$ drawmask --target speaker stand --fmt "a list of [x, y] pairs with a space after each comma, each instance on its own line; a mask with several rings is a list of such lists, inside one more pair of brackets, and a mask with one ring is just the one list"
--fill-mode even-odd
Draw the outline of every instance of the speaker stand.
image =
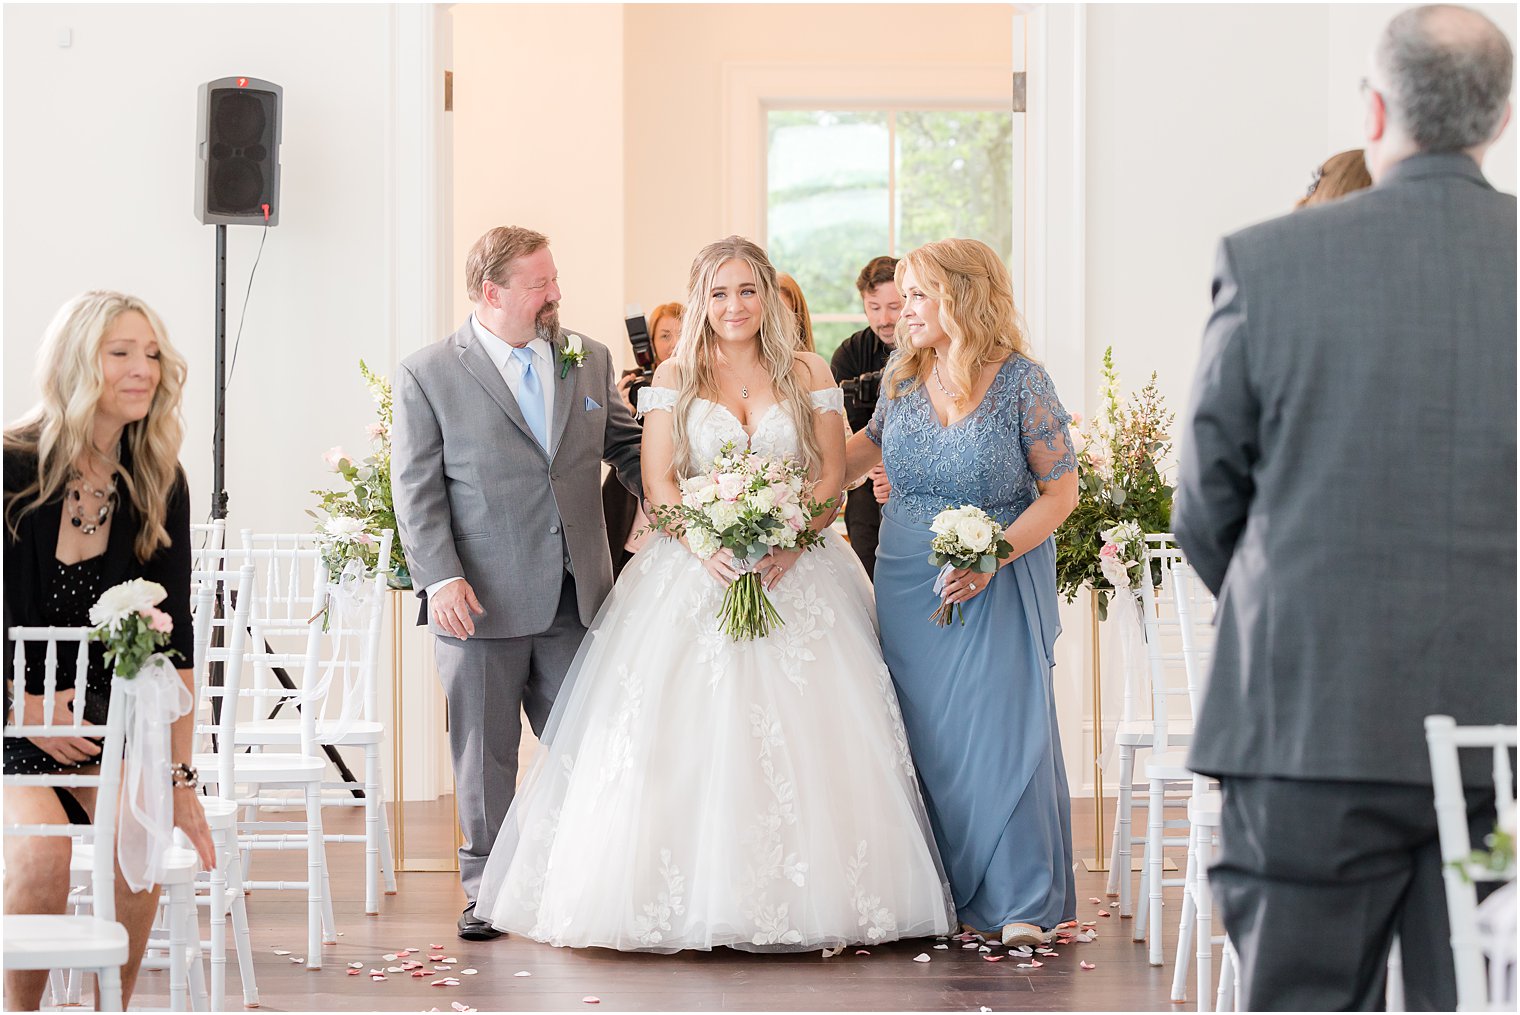
[[214, 350], [215, 366], [213, 449], [213, 488], [211, 502], [211, 515], [213, 519], [226, 519], [228, 495], [225, 486], [226, 353], [226, 306], [227, 228], [226, 224], [215, 224], [215, 295]]

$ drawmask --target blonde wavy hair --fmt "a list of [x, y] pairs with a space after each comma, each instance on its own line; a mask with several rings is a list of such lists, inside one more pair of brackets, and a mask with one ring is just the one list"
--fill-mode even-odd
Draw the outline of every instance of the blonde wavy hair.
[[682, 317], [682, 335], [673, 359], [679, 369], [679, 390], [673, 418], [674, 465], [677, 478], [689, 477], [697, 470], [690, 456], [690, 443], [686, 422], [693, 402], [700, 397], [716, 401], [719, 393], [716, 362], [720, 340], [709, 323], [708, 300], [717, 271], [727, 262], [737, 260], [751, 267], [763, 307], [758, 338], [760, 359], [767, 366], [772, 392], [790, 417], [798, 434], [802, 463], [814, 475], [822, 460], [814, 426], [814, 416], [806, 366], [798, 363], [796, 318], [781, 300], [775, 270], [761, 247], [735, 234], [701, 249], [691, 266], [686, 307]]
[[[986, 365], [1014, 355], [1033, 360], [1013, 295], [1011, 279], [1006, 266], [989, 245], [973, 239], [953, 238], [926, 244], [904, 255], [895, 268], [895, 282], [901, 292], [906, 271], [911, 268], [924, 293], [939, 302], [939, 324], [952, 341], [945, 371], [947, 384], [962, 393], [955, 403], [964, 409]], [[906, 337], [906, 323], [899, 321], [895, 353], [883, 376], [882, 388], [889, 398], [901, 397], [926, 382], [935, 361], [934, 349], [913, 347]]]
[[[39, 354], [36, 377], [42, 400], [13, 426], [4, 429], [4, 450], [36, 457], [37, 479], [8, 498], [4, 508], [6, 528], [15, 539], [22, 514], [60, 497], [73, 464], [86, 456], [113, 468], [121, 488], [131, 500], [141, 522], [133, 546], [138, 560], [145, 561], [172, 541], [165, 525], [169, 497], [181, 474], [178, 457], [184, 435], [180, 410], [187, 363], [170, 343], [162, 320], [145, 302], [131, 295], [94, 289], [65, 302], [49, 324]], [[161, 378], [145, 418], [127, 425], [124, 434], [131, 456], [131, 471], [100, 453], [91, 442], [95, 413], [105, 385], [101, 357], [105, 335], [119, 316], [134, 311], [145, 317], [158, 343]]]

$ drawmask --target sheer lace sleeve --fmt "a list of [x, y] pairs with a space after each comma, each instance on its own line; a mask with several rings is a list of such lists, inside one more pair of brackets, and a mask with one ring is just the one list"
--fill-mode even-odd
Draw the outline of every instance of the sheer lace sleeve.
[[651, 386], [640, 389], [638, 397], [638, 415], [642, 416], [651, 411], [661, 410], [666, 411], [673, 411], [679, 393], [674, 389]]
[[844, 416], [845, 412], [843, 393], [842, 389], [837, 386], [813, 391], [810, 393], [813, 410], [823, 412], [834, 412]]
[[871, 441], [879, 446], [882, 446], [882, 435], [887, 409], [888, 400], [884, 390], [879, 393], [871, 418], [863, 431]]
[[1041, 365], [1030, 363], [1018, 390], [1019, 427], [1025, 455], [1031, 473], [1037, 482], [1048, 482], [1076, 469], [1076, 458], [1069, 432], [1070, 415], [1061, 404], [1049, 375]]

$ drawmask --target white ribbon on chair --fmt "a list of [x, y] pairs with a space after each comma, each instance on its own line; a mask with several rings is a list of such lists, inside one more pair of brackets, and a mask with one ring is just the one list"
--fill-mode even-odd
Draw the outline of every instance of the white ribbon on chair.
[[[1119, 664], [1122, 676], [1122, 692], [1126, 699], [1140, 691], [1149, 691], [1149, 672], [1147, 668], [1140, 593], [1137, 587], [1115, 589], [1108, 608], [1108, 627], [1111, 633], [1110, 644], [1117, 644]], [[1114, 759], [1118, 723], [1114, 723], [1112, 731], [1103, 731], [1104, 745], [1097, 764], [1106, 771]]]
[[136, 893], [162, 882], [166, 852], [174, 843], [171, 724], [194, 706], [193, 696], [165, 654], [155, 653], [146, 660], [135, 677], [118, 681], [126, 708], [125, 727], [126, 743], [122, 774], [123, 798], [118, 828], [117, 861], [126, 884]]
[[[364, 638], [372, 611], [379, 607], [382, 598], [373, 594], [372, 576], [368, 575], [362, 561], [351, 558], [335, 581], [327, 586], [327, 621], [333, 642], [331, 654], [320, 678], [303, 697], [307, 701], [322, 701], [324, 718], [328, 696], [335, 671], [343, 658], [343, 643], [346, 637]], [[322, 742], [336, 743], [348, 734], [361, 715], [363, 706], [362, 673], [360, 666], [345, 666], [343, 706], [340, 715], [323, 733]]]

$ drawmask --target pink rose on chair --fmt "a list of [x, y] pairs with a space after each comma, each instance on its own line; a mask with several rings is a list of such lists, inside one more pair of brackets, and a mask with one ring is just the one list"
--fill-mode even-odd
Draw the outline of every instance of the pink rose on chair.
[[1101, 549], [1099, 554], [1101, 558], [1116, 559], [1119, 553], [1119, 547], [1114, 542], [1106, 542]]

